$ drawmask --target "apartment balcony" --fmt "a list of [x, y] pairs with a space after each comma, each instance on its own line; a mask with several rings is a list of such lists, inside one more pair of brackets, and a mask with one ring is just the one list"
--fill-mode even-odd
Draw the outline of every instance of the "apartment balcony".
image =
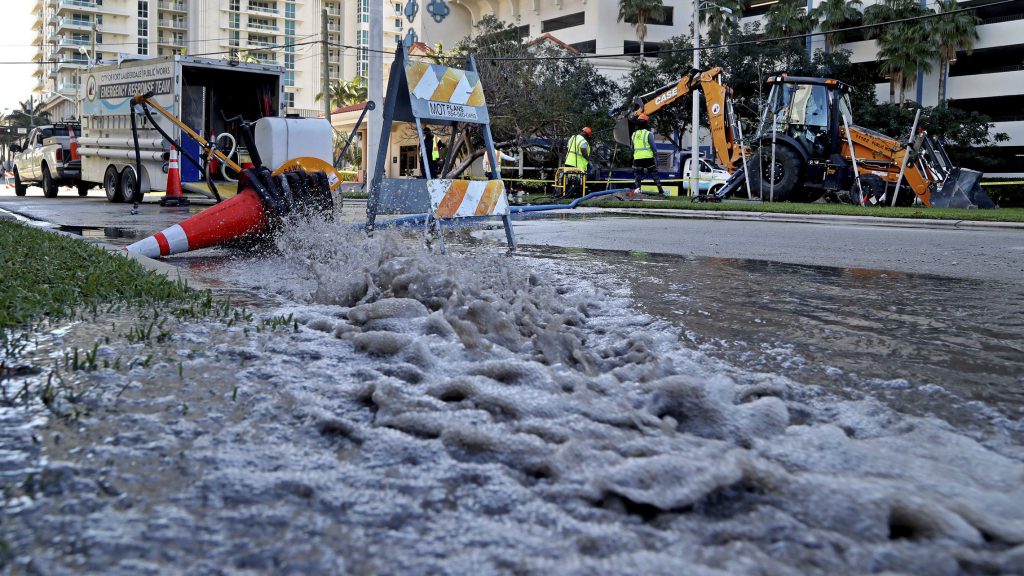
[[248, 30], [260, 30], [277, 32], [280, 28], [276, 25], [271, 25], [254, 23], [250, 22], [248, 25]]
[[59, 41], [57, 47], [58, 50], [62, 50], [69, 49], [77, 51], [80, 46], [91, 46], [91, 40], [87, 39], [75, 39], [62, 37]]
[[257, 56], [256, 60], [258, 64], [275, 66], [279, 64], [275, 57], [261, 58]]
[[157, 42], [159, 46], [177, 48], [185, 48], [185, 38], [165, 37], [159, 37]]
[[265, 14], [276, 15], [280, 13], [278, 8], [265, 7], [256, 5], [248, 4], [247, 9], [251, 12]]
[[175, 19], [159, 19], [158, 22], [158, 27], [165, 28], [183, 30], [187, 30], [187, 24], [185, 20]]
[[340, 7], [328, 6], [326, 9], [329, 16], [336, 17], [342, 17], [342, 11]]
[[103, 24], [97, 26], [97, 31], [105, 35], [128, 36], [134, 35], [133, 32], [129, 32], [126, 25], [120, 25], [123, 27], [120, 28], [113, 24]]
[[56, 29], [58, 32], [62, 30], [69, 30], [90, 31], [92, 28], [92, 22], [88, 21], [76, 20], [70, 18], [62, 17], [56, 21]]
[[254, 40], [250, 39], [246, 41], [249, 48], [269, 48], [277, 46], [276, 42], [260, 40]]
[[46, 75], [44, 66], [37, 66], [33, 71], [32, 76], [35, 77], [42, 78]]
[[1024, 69], [1019, 69], [1015, 66], [1008, 70], [991, 73], [950, 77], [947, 86], [947, 97], [954, 100], [963, 99], [1013, 95], [1020, 93], [1020, 86], [1024, 86]]
[[31, 9], [33, 13], [41, 16], [43, 10], [44, 4], [44, 0], [35, 0]]
[[333, 32], [339, 32], [343, 30], [341, 24], [335, 21], [330, 21], [329, 19], [327, 27], [328, 31]]
[[85, 56], [78, 58], [69, 58], [62, 55], [58, 60], [55, 67], [55, 71], [67, 68], [78, 69], [84, 68], [88, 65], [88, 61]]
[[94, 12], [98, 10], [98, 7], [95, 1], [91, 0], [58, 0], [55, 13], [60, 14], [66, 11], [79, 11]]
[[187, 6], [185, 2], [168, 1], [162, 0], [158, 2], [157, 6], [159, 10], [172, 11], [174, 12], [187, 13]]
[[57, 84], [57, 91], [65, 93], [77, 93], [81, 87], [81, 83], [66, 82], [62, 82]]

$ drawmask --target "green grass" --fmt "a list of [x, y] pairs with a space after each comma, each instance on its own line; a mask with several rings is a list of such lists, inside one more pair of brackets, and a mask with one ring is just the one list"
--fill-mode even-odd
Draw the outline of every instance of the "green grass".
[[169, 300], [185, 301], [197, 298], [199, 293], [192, 291], [181, 281], [173, 281], [128, 259], [112, 255], [87, 243], [25, 226], [11, 221], [0, 220], [0, 278], [4, 279], [0, 289], [0, 329], [16, 328], [41, 319], [73, 318], [76, 310], [83, 307], [94, 309], [116, 303], [140, 305]]
[[[660, 199], [645, 195], [645, 201], [622, 201], [600, 198], [582, 204], [589, 207], [616, 208], [652, 208], [674, 210], [687, 210], [729, 212], [778, 213], [805, 215], [833, 215], [899, 218], [1015, 222], [1024, 222], [1024, 208], [1003, 208], [995, 210], [979, 210], [940, 208], [908, 207], [864, 207], [842, 204], [765, 203], [754, 201], [731, 201], [720, 203], [708, 203], [694, 202], [687, 198]], [[560, 203], [541, 196], [529, 195], [524, 197], [525, 201], [531, 203]]]

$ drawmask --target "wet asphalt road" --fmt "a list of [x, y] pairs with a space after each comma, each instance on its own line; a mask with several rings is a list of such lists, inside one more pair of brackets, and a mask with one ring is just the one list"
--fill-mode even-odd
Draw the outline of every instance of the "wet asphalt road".
[[[704, 214], [619, 214], [608, 210], [582, 209], [575, 211], [544, 213], [544, 217], [516, 221], [515, 228], [518, 240], [523, 245], [573, 247], [716, 258], [734, 258], [794, 264], [884, 270], [961, 278], [1024, 282], [1024, 226], [977, 226], [958, 227], [952, 223], [884, 222], [864, 223], [864, 219], [836, 217], [787, 221], [783, 215], [738, 215], [742, 220], [727, 220]], [[15, 197], [12, 188], [0, 188], [0, 208], [36, 220], [53, 223], [68, 230], [116, 245], [125, 245], [155, 233], [212, 205], [212, 201], [196, 197], [189, 208], [166, 208], [158, 206], [159, 194], [149, 195], [136, 214], [131, 214], [131, 204], [109, 204], [98, 187], [85, 198], [79, 198], [73, 189], [64, 188], [55, 200], [44, 198], [38, 188], [30, 188], [26, 197]], [[344, 220], [361, 223], [365, 216], [365, 201], [347, 201]], [[505, 241], [500, 228], [479, 233], [482, 238]]]

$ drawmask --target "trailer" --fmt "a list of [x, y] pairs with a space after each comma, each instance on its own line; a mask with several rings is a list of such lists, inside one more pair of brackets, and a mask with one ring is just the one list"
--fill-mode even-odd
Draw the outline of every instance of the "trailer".
[[[136, 108], [135, 113], [141, 174], [136, 173], [136, 145], [132, 127], [132, 98], [138, 94], [150, 94], [152, 99], [201, 136], [213, 140], [225, 133], [232, 135], [225, 142], [241, 142], [239, 118], [251, 121], [267, 117], [285, 117], [283, 70], [280, 66], [266, 65], [176, 55], [129, 61], [94, 68], [87, 72], [80, 99], [82, 135], [78, 140], [83, 182], [101, 184], [110, 202], [130, 201], [145, 192], [166, 190], [170, 145], [150, 122], [155, 121], [165, 133], [181, 143], [182, 151], [201, 163], [197, 141], [167, 118], [157, 115], [151, 121]], [[202, 181], [205, 174], [184, 157], [181, 162], [181, 178], [183, 183]], [[244, 150], [237, 150], [236, 157], [243, 160]]]

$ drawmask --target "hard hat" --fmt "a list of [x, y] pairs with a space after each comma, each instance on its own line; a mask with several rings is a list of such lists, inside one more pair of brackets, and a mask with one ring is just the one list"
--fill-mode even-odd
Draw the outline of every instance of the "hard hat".
[[636, 118], [640, 121], [646, 122], [649, 121], [649, 116], [646, 114], [642, 113]]
[[587, 137], [591, 137], [593, 134], [592, 128], [588, 127], [583, 127], [582, 131]]

